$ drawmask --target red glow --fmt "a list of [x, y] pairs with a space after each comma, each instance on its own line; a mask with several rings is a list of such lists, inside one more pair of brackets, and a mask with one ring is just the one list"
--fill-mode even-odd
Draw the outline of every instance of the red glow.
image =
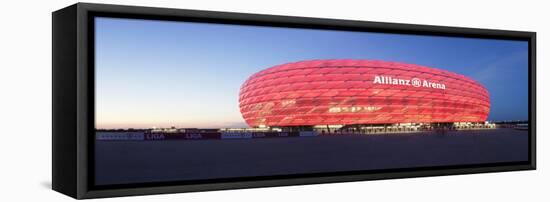
[[[487, 90], [479, 83], [462, 75], [447, 71], [418, 65], [392, 62], [364, 60], [313, 60], [285, 64], [272, 67], [259, 72], [253, 75], [241, 86], [239, 99], [241, 115], [249, 125], [254, 127], [262, 125], [269, 126], [332, 125], [388, 123], [421, 123], [444, 122], [478, 122], [485, 121], [488, 115], [490, 107], [490, 100]], [[375, 83], [376, 76], [380, 77]]]

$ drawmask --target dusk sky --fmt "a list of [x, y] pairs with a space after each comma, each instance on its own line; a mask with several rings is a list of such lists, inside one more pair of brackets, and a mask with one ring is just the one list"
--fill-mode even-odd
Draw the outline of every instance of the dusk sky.
[[239, 111], [238, 96], [240, 86], [251, 74], [276, 65], [304, 60], [321, 59], [357, 59], [382, 60], [417, 64], [447, 70], [465, 75], [478, 81], [489, 90], [491, 101], [491, 109], [488, 120], [526, 120], [528, 111], [528, 43], [524, 41], [515, 41], [390, 34], [286, 28], [143, 20], [108, 18], [100, 17], [95, 19], [96, 27], [96, 128], [141, 128], [177, 126], [182, 127], [214, 128], [225, 127], [247, 127]]

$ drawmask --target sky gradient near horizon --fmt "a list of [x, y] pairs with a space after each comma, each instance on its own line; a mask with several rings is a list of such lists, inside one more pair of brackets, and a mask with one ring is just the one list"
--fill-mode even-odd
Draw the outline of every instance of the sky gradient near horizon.
[[315, 59], [358, 59], [381, 60], [410, 63], [443, 69], [465, 75], [483, 84], [490, 91], [491, 109], [488, 120], [526, 120], [528, 116], [528, 43], [524, 41], [515, 41], [393, 34], [250, 26], [126, 19], [100, 17], [95, 19], [96, 83], [96, 128], [142, 128], [175, 126], [182, 127], [214, 128], [227, 127], [247, 127], [239, 111], [238, 96], [240, 86], [252, 74], [269, 67], [290, 62]]

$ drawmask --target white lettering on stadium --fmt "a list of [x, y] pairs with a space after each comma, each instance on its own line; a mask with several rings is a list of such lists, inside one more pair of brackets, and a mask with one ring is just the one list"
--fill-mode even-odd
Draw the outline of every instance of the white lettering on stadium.
[[374, 84], [396, 85], [398, 85], [420, 87], [432, 88], [441, 89], [445, 90], [446, 88], [445, 84], [441, 83], [432, 82], [427, 80], [422, 80], [417, 78], [407, 79], [397, 78], [393, 78], [390, 76], [380, 76], [376, 75], [373, 81]]

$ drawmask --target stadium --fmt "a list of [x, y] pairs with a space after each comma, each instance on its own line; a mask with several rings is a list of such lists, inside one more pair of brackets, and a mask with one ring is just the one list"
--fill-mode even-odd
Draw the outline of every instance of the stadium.
[[448, 71], [419, 65], [384, 61], [362, 60], [311, 60], [284, 64], [265, 69], [252, 75], [242, 84], [239, 95], [239, 105], [241, 114], [248, 125], [254, 128], [275, 128], [288, 131], [297, 130], [312, 130], [324, 133], [329, 132], [347, 130], [363, 132], [382, 131], [410, 131], [434, 128], [492, 128], [486, 121], [490, 108], [490, 100], [488, 90], [478, 82], [463, 75]]

